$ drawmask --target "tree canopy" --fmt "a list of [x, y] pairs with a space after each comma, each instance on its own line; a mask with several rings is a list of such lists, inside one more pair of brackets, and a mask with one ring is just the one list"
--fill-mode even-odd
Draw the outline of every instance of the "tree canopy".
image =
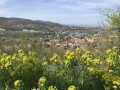
[[115, 7], [113, 8], [107, 8], [102, 10], [101, 8], [100, 10], [100, 14], [104, 16], [105, 16], [105, 21], [110, 25], [109, 29], [113, 29], [118, 31], [120, 34], [120, 5], [115, 5]]

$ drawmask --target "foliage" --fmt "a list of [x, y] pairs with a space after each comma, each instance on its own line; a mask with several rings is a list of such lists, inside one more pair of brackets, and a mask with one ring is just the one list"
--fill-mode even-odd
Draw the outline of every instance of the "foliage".
[[[12, 38], [2, 38], [1, 36], [0, 41], [0, 50], [5, 53], [12, 55], [15, 53], [18, 53], [16, 52], [20, 49], [22, 49], [26, 55], [29, 51], [33, 51], [37, 53], [36, 57], [40, 59], [40, 60], [44, 57], [48, 58], [49, 60], [51, 56], [52, 57], [53, 54], [56, 53], [60, 55], [61, 57], [64, 53], [66, 51], [62, 48], [58, 47], [52, 45], [48, 47], [45, 47], [42, 43], [39, 38], [31, 38], [28, 36], [22, 36], [16, 39]], [[42, 55], [39, 54], [43, 53], [42, 54]]]
[[105, 56], [100, 57], [100, 52], [98, 51], [97, 50], [94, 54], [89, 51], [87, 51], [82, 56], [81, 51], [78, 47], [74, 52], [70, 52], [68, 49], [63, 57], [64, 59], [65, 60], [61, 60], [59, 56], [55, 53], [52, 58], [49, 60], [44, 57], [42, 61], [36, 58], [36, 53], [31, 51], [26, 55], [23, 50], [18, 50], [18, 52], [13, 55], [9, 55], [6, 53], [0, 52], [0, 84], [1, 88], [5, 88], [21, 90], [70, 90], [116, 90], [114, 89], [119, 90], [120, 88], [120, 65], [119, 67], [120, 61], [120, 55], [118, 55], [118, 53], [119, 49], [116, 47], [111, 48], [113, 49], [109, 49], [105, 52]]
[[97, 50], [99, 50], [101, 53], [100, 52], [101, 56], [105, 54], [101, 52], [103, 52], [110, 48], [113, 48], [111, 47], [115, 46], [119, 47], [120, 45], [119, 41], [118, 32], [116, 31], [106, 30], [108, 31], [102, 32], [101, 31], [97, 37], [95, 37], [95, 42], [91, 43], [87, 42], [89, 43], [85, 43], [85, 45], [83, 45], [86, 49], [87, 50], [91, 51], [93, 53]]
[[119, 5], [115, 5], [115, 7], [113, 8], [107, 8], [103, 10], [101, 9], [99, 9], [101, 15], [105, 16], [105, 21], [111, 26], [109, 28], [107, 27], [109, 29], [113, 29], [118, 30], [119, 34], [120, 32], [120, 6]]

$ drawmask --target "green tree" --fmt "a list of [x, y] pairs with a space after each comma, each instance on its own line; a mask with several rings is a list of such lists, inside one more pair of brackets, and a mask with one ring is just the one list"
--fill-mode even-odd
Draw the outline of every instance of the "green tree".
[[105, 17], [106, 18], [104, 18], [106, 22], [111, 26], [107, 27], [107, 29], [113, 29], [118, 31], [120, 37], [120, 5], [115, 5], [115, 7], [113, 8], [108, 8], [101, 10], [103, 9], [99, 9], [101, 15]]

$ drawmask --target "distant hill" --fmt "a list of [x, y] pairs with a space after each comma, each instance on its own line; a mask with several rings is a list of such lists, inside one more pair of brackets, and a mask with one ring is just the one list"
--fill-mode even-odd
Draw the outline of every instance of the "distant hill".
[[32, 30], [37, 31], [44, 33], [48, 32], [52, 33], [50, 32], [61, 33], [68, 33], [79, 32], [94, 33], [98, 32], [97, 28], [95, 27], [90, 27], [76, 26], [62, 25], [60, 24], [47, 21], [37, 20], [32, 20], [28, 19], [18, 18], [13, 17], [13, 18], [0, 17], [0, 27], [1, 29], [5, 29], [7, 31], [21, 31], [25, 30], [23, 31], [29, 30], [34, 31]]
[[59, 29], [64, 26], [60, 24], [47, 21], [37, 20], [24, 19], [20, 18], [10, 18], [0, 17], [0, 28], [2, 28], [6, 30], [19, 31], [23, 30], [24, 29], [33, 30], [37, 30], [37, 31], [42, 30], [46, 31], [44, 30], [48, 31], [52, 30]]

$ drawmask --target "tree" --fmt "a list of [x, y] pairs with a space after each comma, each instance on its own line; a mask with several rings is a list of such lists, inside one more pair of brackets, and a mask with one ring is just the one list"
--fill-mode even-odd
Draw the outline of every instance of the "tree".
[[99, 9], [101, 15], [105, 16], [105, 20], [110, 26], [106, 28], [109, 29], [113, 29], [118, 31], [120, 37], [120, 5], [115, 5], [115, 8], [107, 8], [103, 10], [101, 9]]

